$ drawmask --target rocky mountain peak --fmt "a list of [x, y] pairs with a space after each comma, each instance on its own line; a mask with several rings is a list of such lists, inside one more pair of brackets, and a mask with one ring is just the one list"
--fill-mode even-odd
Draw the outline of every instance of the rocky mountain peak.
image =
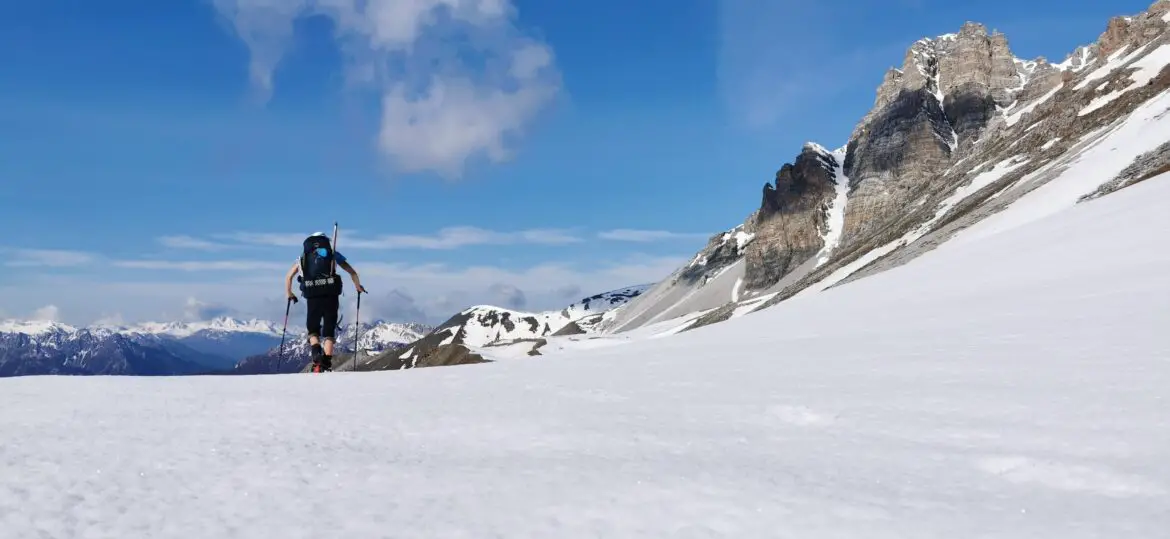
[[784, 165], [777, 171], [774, 184], [768, 182], [764, 187], [761, 209], [756, 218], [757, 224], [770, 219], [778, 213], [804, 211], [819, 204], [821, 196], [832, 192], [834, 188], [834, 172], [839, 163], [834, 158], [825, 148], [814, 143], [806, 143], [793, 163]]
[[1108, 57], [1118, 52], [1134, 46], [1144, 45], [1157, 38], [1164, 33], [1170, 23], [1170, 0], [1157, 0], [1144, 12], [1136, 16], [1118, 16], [1110, 19], [1105, 30], [1100, 36], [1097, 43], [1100, 55], [1104, 57]]

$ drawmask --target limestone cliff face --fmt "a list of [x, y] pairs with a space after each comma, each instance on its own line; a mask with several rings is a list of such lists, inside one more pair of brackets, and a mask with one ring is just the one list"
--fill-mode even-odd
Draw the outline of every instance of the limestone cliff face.
[[902, 68], [890, 72], [878, 89], [874, 107], [856, 127], [848, 144], [845, 171], [855, 187], [846, 216], [845, 235], [846, 242], [871, 234], [924, 191], [936, 188], [934, 182], [949, 165], [966, 153], [984, 136], [986, 130], [999, 111], [1011, 105], [1026, 88], [1030, 73], [1028, 64], [1013, 56], [1003, 34], [989, 34], [984, 26], [968, 22], [957, 33], [915, 42], [905, 56]]
[[824, 247], [824, 232], [828, 226], [826, 208], [835, 195], [838, 181], [845, 181], [838, 176], [842, 165], [836, 155], [815, 144], [806, 144], [793, 163], [783, 165], [776, 175], [775, 182], [764, 185], [761, 208], [748, 220], [746, 229], [753, 234], [754, 240], [746, 246], [744, 255], [746, 266], [743, 285], [749, 289], [767, 288]]
[[[760, 208], [744, 224], [755, 237], [746, 250], [745, 289], [759, 291], [774, 285], [812, 257], [845, 251], [897, 224], [910, 210], [955, 187], [957, 165], [985, 152], [1034, 115], [1050, 113], [1058, 92], [1090, 70], [1100, 67], [1111, 54], [1130, 51], [1165, 40], [1170, 0], [1158, 0], [1143, 15], [1113, 18], [1097, 42], [1074, 50], [1063, 62], [1054, 65], [1044, 58], [1025, 60], [1014, 56], [1007, 37], [973, 21], [965, 24], [957, 32], [914, 42], [903, 57], [901, 68], [888, 69], [877, 89], [873, 107], [856, 125], [844, 149], [835, 156], [809, 143], [794, 162], [781, 167], [775, 186], [767, 185]], [[825, 237], [837, 179], [847, 181], [847, 196], [836, 205], [844, 204], [844, 222], [834, 245], [826, 245]], [[1080, 118], [1075, 113], [1062, 115], [1068, 122]]]
[[[811, 142], [765, 186], [759, 207], [732, 233], [717, 235], [692, 263], [677, 274], [685, 278], [664, 285], [648, 302], [630, 306], [638, 319], [620, 327], [627, 330], [644, 321], [660, 321], [698, 312], [696, 326], [715, 322], [748, 308], [765, 308], [811, 286], [844, 278], [829, 276], [839, 270], [850, 279], [880, 271], [928, 249], [954, 224], [996, 211], [1012, 197], [992, 195], [1048, 165], [1084, 140], [1115, 122], [1170, 85], [1170, 67], [1162, 69], [1170, 42], [1170, 0], [1158, 0], [1140, 15], [1112, 18], [1096, 42], [1078, 48], [1059, 63], [1015, 57], [1007, 37], [976, 23], [965, 23], [957, 32], [913, 42], [897, 67], [886, 71], [877, 88], [872, 109], [857, 123], [842, 149], [830, 152]], [[1114, 185], [1129, 185], [1162, 169], [1164, 155], [1155, 153]], [[975, 177], [1000, 165], [1012, 165], [1012, 171], [974, 193], [966, 192]], [[1043, 181], [1029, 180], [1029, 189]], [[745, 241], [727, 242], [733, 235]]]
[[[807, 145], [792, 165], [784, 165], [777, 175], [776, 187], [766, 186], [761, 207], [744, 225], [755, 237], [746, 251], [745, 290], [766, 290], [815, 255], [826, 256], [826, 250], [844, 251], [890, 227], [933, 196], [955, 187], [955, 166], [996, 143], [1021, 122], [1054, 107], [1054, 95], [1085, 72], [1099, 67], [1109, 55], [1163, 41], [1168, 26], [1162, 16], [1170, 11], [1170, 0], [1159, 0], [1141, 15], [1114, 17], [1096, 43], [1076, 49], [1057, 65], [1041, 57], [1026, 61], [1013, 54], [1007, 37], [974, 22], [965, 23], [957, 32], [911, 43], [900, 68], [888, 70], [876, 92], [873, 108], [856, 125], [839, 159]], [[834, 178], [848, 179], [844, 227], [835, 246], [825, 246], [826, 221], [834, 199]]]
[[1165, 31], [1167, 27], [1167, 21], [1162, 17], [1170, 12], [1170, 2], [1160, 0], [1151, 5], [1146, 12], [1137, 16], [1125, 16], [1115, 17], [1110, 20], [1105, 31], [1098, 39], [1099, 52], [1102, 57], [1108, 57], [1116, 52], [1129, 48], [1134, 45], [1146, 44], [1160, 37]]

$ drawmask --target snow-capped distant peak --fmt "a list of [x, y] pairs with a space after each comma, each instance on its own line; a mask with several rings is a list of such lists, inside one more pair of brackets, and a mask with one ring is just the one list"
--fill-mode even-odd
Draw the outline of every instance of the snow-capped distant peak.
[[495, 343], [546, 337], [559, 331], [574, 323], [578, 323], [580, 328], [587, 331], [597, 322], [593, 318], [621, 307], [651, 288], [652, 283], [622, 288], [586, 297], [562, 309], [539, 312], [526, 312], [490, 305], [476, 305], [465, 309], [437, 330], [448, 330], [448, 339], [442, 344], [450, 344], [458, 334], [459, 344], [478, 347]]
[[650, 289], [654, 284], [642, 284], [611, 291], [587, 297], [569, 306], [567, 310], [570, 314], [570, 318], [575, 320], [586, 315], [607, 311], [626, 303]]
[[44, 320], [20, 320], [11, 319], [0, 321], [0, 333], [17, 333], [32, 336], [42, 335], [59, 331], [71, 333], [77, 331], [77, 328], [57, 322]]
[[208, 321], [186, 322], [167, 322], [163, 323], [149, 322], [123, 328], [121, 332], [128, 333], [163, 335], [179, 338], [187, 337], [203, 331], [209, 331], [227, 333], [252, 333], [270, 335], [279, 335], [280, 329], [275, 323], [268, 321], [255, 319], [247, 320], [240, 320], [229, 317], [220, 317]]
[[378, 343], [407, 343], [415, 341], [423, 337], [431, 328], [417, 324], [405, 324], [386, 322], [377, 322], [372, 327], [363, 329], [362, 338], [363, 344], [367, 341]]

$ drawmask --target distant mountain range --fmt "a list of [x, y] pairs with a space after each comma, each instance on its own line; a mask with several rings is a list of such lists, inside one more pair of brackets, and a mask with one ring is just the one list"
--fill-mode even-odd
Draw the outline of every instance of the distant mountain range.
[[[265, 320], [238, 320], [227, 316], [207, 321], [150, 323], [127, 326], [101, 325], [77, 327], [54, 322], [9, 320], [0, 322], [0, 376], [59, 374], [156, 375], [179, 375], [246, 372], [240, 368], [241, 360], [278, 347], [281, 336], [281, 325]], [[362, 342], [366, 349], [379, 351], [402, 340], [429, 331], [428, 326], [375, 321], [362, 324]], [[293, 351], [306, 340], [303, 332], [290, 331], [286, 337], [286, 350]]]
[[[310, 350], [306, 333], [302, 331], [295, 335], [289, 335], [282, 350], [279, 345], [279, 339], [269, 347], [260, 351], [255, 351], [234, 365], [232, 374], [260, 374], [301, 372], [310, 362]], [[360, 323], [359, 328], [360, 348], [364, 354], [375, 354], [400, 347], [421, 338], [433, 329], [429, 326], [417, 323], [397, 323], [376, 321], [371, 323]], [[355, 330], [354, 325], [342, 323], [337, 329], [337, 342], [334, 352], [338, 357], [352, 355]]]
[[[55, 322], [10, 320], [0, 322], [0, 376], [64, 374], [75, 375], [179, 375], [202, 374], [260, 374], [303, 371], [310, 362], [306, 331], [289, 329], [281, 350], [281, 325], [265, 320], [224, 317], [195, 322], [155, 322], [132, 325], [101, 325], [77, 327]], [[651, 285], [642, 285], [589, 296], [562, 309], [540, 313], [527, 313], [488, 306], [469, 307], [439, 327], [444, 331], [458, 333], [457, 339], [443, 343], [445, 337], [435, 337], [437, 328], [417, 323], [400, 323], [377, 320], [359, 324], [361, 357], [374, 358], [423, 342], [480, 346], [494, 342], [541, 337], [557, 332], [585, 332], [598, 324], [605, 313], [637, 296]], [[354, 325], [342, 323], [338, 328], [337, 369], [353, 356]]]

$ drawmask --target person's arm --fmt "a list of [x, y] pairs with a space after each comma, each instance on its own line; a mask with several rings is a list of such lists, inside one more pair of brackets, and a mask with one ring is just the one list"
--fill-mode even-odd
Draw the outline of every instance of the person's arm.
[[286, 296], [296, 302], [296, 297], [293, 293], [292, 288], [292, 283], [293, 279], [300, 269], [299, 263], [294, 263], [288, 272], [286, 276]]
[[361, 293], [366, 292], [360, 281], [360, 277], [357, 271], [346, 261], [340, 261], [338, 263], [340, 267], [350, 274], [355, 290]]

